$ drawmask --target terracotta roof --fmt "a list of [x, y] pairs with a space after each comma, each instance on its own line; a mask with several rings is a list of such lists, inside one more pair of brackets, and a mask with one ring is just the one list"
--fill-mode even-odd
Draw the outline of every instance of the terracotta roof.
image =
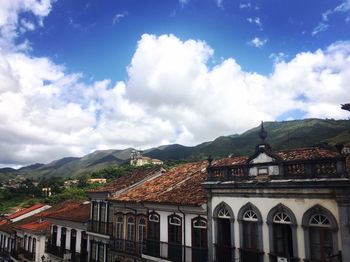
[[83, 203], [79, 202], [75, 202], [71, 201], [73, 202], [66, 202], [66, 205], [62, 208], [58, 210], [47, 215], [46, 217], [60, 220], [64, 220], [77, 222], [81, 222], [83, 223], [88, 221], [89, 220], [90, 212], [90, 202], [85, 202]]
[[[311, 160], [315, 160], [319, 159], [339, 157], [339, 154], [332, 151], [320, 148], [315, 147], [313, 148], [304, 148], [289, 150], [278, 152], [275, 154], [280, 157], [284, 161], [294, 161]], [[249, 158], [245, 156], [239, 156], [237, 157], [231, 157], [220, 159], [213, 161], [213, 166], [225, 166], [244, 165]]]
[[11, 226], [12, 223], [8, 220], [6, 219], [4, 219], [0, 221], [0, 231], [9, 233], [9, 234], [13, 233], [13, 230]]
[[23, 209], [15, 213], [10, 215], [10, 216], [7, 217], [10, 219], [14, 219], [18, 217], [23, 215], [40, 208], [46, 205], [47, 204], [43, 204], [39, 203], [41, 204], [36, 204], [28, 208]]
[[313, 148], [304, 148], [285, 151], [280, 152], [276, 153], [285, 161], [306, 160], [314, 160], [326, 158], [332, 158], [341, 156], [339, 154], [329, 150], [315, 147]]
[[67, 202], [63, 202], [61, 203], [34, 215], [14, 223], [12, 225], [14, 229], [28, 231], [39, 233], [47, 233], [51, 230], [50, 229], [52, 223], [49, 221], [42, 219], [45, 217], [53, 213], [58, 212], [63, 209], [64, 209], [67, 204]]
[[127, 174], [122, 176], [118, 178], [112, 182], [106, 185], [90, 191], [88, 192], [110, 192], [110, 193], [119, 191], [139, 182], [160, 172], [162, 168], [158, 167], [150, 170], [148, 169], [136, 169], [131, 172], [131, 174]]
[[205, 161], [200, 162], [185, 164], [174, 168], [158, 177], [147, 181], [133, 188], [110, 199], [111, 201], [134, 202], [146, 202], [167, 204], [186, 205], [194, 205], [198, 206], [206, 202], [206, 195], [202, 186], [201, 183], [204, 182], [207, 176], [206, 170], [207, 162]]

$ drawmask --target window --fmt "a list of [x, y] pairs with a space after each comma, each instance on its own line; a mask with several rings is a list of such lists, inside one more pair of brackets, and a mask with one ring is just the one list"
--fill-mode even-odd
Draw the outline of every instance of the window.
[[106, 222], [106, 204], [104, 203], [100, 203], [100, 221], [102, 222]]
[[305, 212], [303, 218], [302, 223], [304, 230], [305, 244], [305, 248], [306, 258], [313, 261], [322, 262], [329, 261], [329, 256], [338, 253], [338, 232], [337, 234], [338, 228], [336, 220], [331, 212], [320, 205], [317, 205]]
[[182, 218], [176, 215], [172, 215], [168, 217], [168, 255], [171, 261], [178, 261], [182, 259]]
[[134, 217], [130, 216], [127, 219], [127, 240], [133, 241], [135, 238], [135, 221]]
[[139, 220], [138, 227], [138, 241], [140, 242], [144, 242], [146, 238], [146, 219], [145, 217], [141, 217]]
[[64, 227], [62, 227], [61, 230], [61, 248], [65, 249], [66, 247], [66, 230], [68, 230]]
[[241, 262], [245, 262], [256, 261], [258, 262], [263, 261], [262, 244], [262, 217], [258, 209], [251, 203], [247, 203], [247, 204], [243, 206], [240, 210], [238, 214], [238, 218], [240, 229], [241, 234], [240, 239], [240, 252]]
[[159, 243], [160, 237], [160, 215], [154, 212], [150, 212], [148, 218], [148, 225], [147, 230], [148, 228], [148, 235], [146, 243], [147, 247], [147, 253], [152, 256], [159, 257], [160, 253], [160, 241]]
[[53, 226], [52, 237], [51, 242], [53, 246], [56, 246], [57, 244], [57, 226], [55, 226], [57, 225]]
[[310, 219], [310, 247], [311, 259], [322, 261], [326, 261], [327, 257], [332, 254], [333, 248], [331, 226], [329, 220], [325, 215], [321, 214], [314, 214]]
[[218, 215], [218, 217], [221, 218], [231, 218], [229, 211], [225, 208], [227, 207], [223, 207], [219, 210]]
[[258, 233], [257, 226], [258, 226], [256, 222], [258, 221], [257, 215], [253, 210], [249, 210], [244, 213], [243, 218], [243, 240], [244, 238], [243, 244], [243, 248], [248, 249], [257, 250], [258, 248]]
[[284, 224], [291, 224], [291, 219], [289, 215], [284, 212], [280, 212], [276, 213], [276, 214], [273, 219], [273, 223]]
[[71, 253], [75, 253], [76, 249], [76, 237], [77, 231], [74, 229], [72, 229], [71, 232], [70, 245], [70, 249]]
[[193, 262], [202, 261], [207, 261], [207, 221], [206, 219], [199, 216], [193, 219], [192, 220], [192, 245], [193, 249], [192, 252], [192, 260]]
[[93, 209], [92, 220], [94, 221], [98, 221], [98, 204], [97, 202], [93, 202]]
[[118, 215], [116, 219], [116, 237], [117, 239], [121, 239], [125, 238], [123, 236], [124, 218], [123, 215]]

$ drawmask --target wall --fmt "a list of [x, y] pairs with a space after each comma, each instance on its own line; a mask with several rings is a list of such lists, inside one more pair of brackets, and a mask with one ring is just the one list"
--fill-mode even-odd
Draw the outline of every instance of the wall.
[[[304, 237], [304, 232], [301, 226], [303, 214], [310, 208], [317, 204], [318, 204], [329, 210], [334, 216], [339, 224], [338, 206], [335, 200], [327, 199], [308, 199], [286, 198], [273, 198], [251, 197], [240, 197], [218, 196], [214, 196], [212, 199], [212, 210], [215, 210], [216, 206], [223, 202], [230, 206], [233, 211], [235, 219], [234, 226], [234, 241], [236, 249], [240, 246], [239, 225], [237, 221], [237, 216], [240, 208], [249, 202], [256, 206], [261, 213], [263, 220], [263, 247], [265, 254], [264, 261], [269, 261], [267, 254], [270, 252], [269, 241], [269, 230], [266, 221], [268, 213], [271, 209], [279, 204], [283, 204], [292, 210], [297, 220], [297, 237], [299, 258], [303, 259], [305, 258]], [[213, 231], [213, 242], [216, 243], [215, 234], [214, 221], [212, 221]], [[338, 234], [338, 246], [341, 247], [341, 243], [340, 234]]]

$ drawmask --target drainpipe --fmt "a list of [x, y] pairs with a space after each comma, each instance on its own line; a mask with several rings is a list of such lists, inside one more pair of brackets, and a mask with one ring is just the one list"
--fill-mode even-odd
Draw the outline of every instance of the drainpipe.
[[180, 209], [180, 206], [178, 206], [178, 210], [181, 214], [182, 212], [184, 223], [183, 222], [184, 227], [183, 227], [184, 229], [184, 260], [182, 261], [186, 261], [186, 216], [184, 212]]

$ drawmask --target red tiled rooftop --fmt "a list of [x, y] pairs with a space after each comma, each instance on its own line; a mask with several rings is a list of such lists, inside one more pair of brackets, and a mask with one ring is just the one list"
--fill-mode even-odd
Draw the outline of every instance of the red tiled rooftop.
[[26, 230], [34, 232], [42, 232], [46, 233], [49, 232], [51, 226], [51, 222], [43, 219], [51, 214], [57, 212], [65, 208], [65, 207], [70, 201], [66, 202], [63, 202], [50, 208], [43, 211], [34, 215], [19, 221], [12, 224], [14, 229]]
[[4, 219], [0, 221], [0, 231], [10, 233], [10, 235], [13, 231], [12, 227], [11, 226], [11, 222], [9, 220], [5, 219]]
[[158, 177], [145, 182], [138, 186], [116, 196], [110, 199], [113, 201], [138, 202], [145, 202], [184, 205], [200, 205], [206, 202], [206, 195], [202, 186], [201, 183], [205, 181], [207, 175], [206, 172], [207, 161], [203, 161], [201, 162], [185, 164], [174, 168]]
[[68, 202], [64, 207], [58, 210], [47, 215], [46, 216], [47, 218], [51, 218], [61, 220], [66, 220], [70, 221], [81, 222], [83, 223], [88, 221], [89, 220], [90, 212], [90, 202], [86, 203], [76, 202]]
[[28, 208], [23, 209], [17, 212], [12, 214], [9, 216], [7, 217], [10, 219], [14, 219], [30, 212], [40, 208], [46, 205], [44, 204], [38, 203], [40, 204], [36, 204]]
[[116, 192], [126, 188], [143, 180], [154, 175], [159, 172], [162, 168], [158, 167], [150, 170], [148, 169], [138, 169], [134, 170], [129, 174], [124, 175], [118, 178], [112, 182], [106, 185], [90, 191], [88, 192]]
[[[315, 147], [313, 148], [304, 148], [289, 150], [278, 152], [275, 154], [278, 156], [284, 161], [294, 161], [313, 160], [329, 158], [339, 157], [339, 154], [329, 150]], [[213, 161], [213, 166], [225, 166], [244, 165], [249, 158], [245, 156], [239, 156], [237, 157], [231, 157], [220, 159]]]

